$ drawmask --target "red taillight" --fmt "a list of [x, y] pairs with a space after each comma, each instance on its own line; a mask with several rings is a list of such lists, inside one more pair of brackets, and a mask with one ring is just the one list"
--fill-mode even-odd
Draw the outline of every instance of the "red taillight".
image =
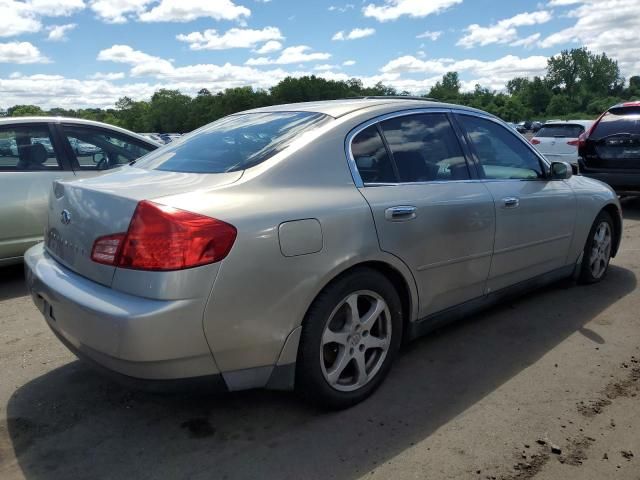
[[127, 233], [98, 238], [94, 244], [92, 255], [94, 261], [131, 269], [163, 271], [184, 269], [217, 262], [225, 258], [235, 242], [237, 231], [232, 225], [212, 218], [148, 201], [141, 201], [137, 206], [132, 218]]
[[[568, 141], [567, 144], [568, 145], [574, 146], [578, 146], [580, 142], [580, 141], [579, 137], [578, 139]], [[584, 133], [580, 135], [584, 135]]]
[[125, 234], [114, 234], [116, 235], [111, 235], [100, 237], [95, 241], [92, 249], [91, 258], [94, 262], [110, 265], [114, 265], [118, 256]]
[[536, 145], [540, 144], [540, 140], [539, 140], [536, 138], [532, 138], [530, 141], [531, 144]]

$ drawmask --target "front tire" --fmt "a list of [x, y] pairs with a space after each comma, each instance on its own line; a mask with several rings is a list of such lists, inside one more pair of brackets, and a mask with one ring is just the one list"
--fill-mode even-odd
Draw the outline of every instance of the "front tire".
[[601, 211], [594, 221], [587, 240], [583, 254], [580, 276], [580, 282], [586, 284], [591, 284], [599, 282], [605, 277], [607, 273], [614, 241], [614, 230], [612, 217], [605, 211]]
[[305, 399], [325, 408], [339, 409], [348, 407], [360, 402], [373, 393], [387, 375], [400, 345], [402, 334], [402, 307], [397, 291], [385, 276], [371, 268], [359, 268], [343, 276], [326, 287], [313, 302], [304, 320], [296, 368], [296, 389]]

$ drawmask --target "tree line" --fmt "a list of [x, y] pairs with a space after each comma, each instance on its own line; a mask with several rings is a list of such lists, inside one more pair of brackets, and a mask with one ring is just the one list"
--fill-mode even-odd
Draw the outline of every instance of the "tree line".
[[[517, 77], [507, 82], [505, 91], [494, 91], [477, 84], [472, 92], [462, 92], [458, 72], [448, 72], [424, 96], [441, 101], [465, 105], [485, 110], [508, 121], [519, 121], [527, 119], [542, 120], [552, 118], [594, 118], [609, 107], [621, 101], [640, 99], [640, 76], [632, 76], [627, 83], [622, 76], [617, 62], [604, 54], [596, 54], [583, 47], [564, 51], [548, 59], [546, 75], [531, 78]], [[187, 132], [229, 114], [248, 109], [284, 103], [368, 96], [408, 95], [408, 92], [398, 92], [395, 88], [379, 83], [372, 87], [364, 87], [359, 78], [343, 81], [329, 80], [311, 75], [297, 78], [287, 77], [268, 90], [247, 87], [231, 88], [214, 94], [206, 88], [201, 89], [194, 98], [177, 90], [160, 89], [148, 100], [134, 100], [128, 97], [120, 98], [112, 109], [92, 108], [72, 110], [55, 108], [46, 111], [35, 105], [16, 105], [1, 113], [7, 116], [47, 115], [77, 117], [105, 122], [139, 132]]]

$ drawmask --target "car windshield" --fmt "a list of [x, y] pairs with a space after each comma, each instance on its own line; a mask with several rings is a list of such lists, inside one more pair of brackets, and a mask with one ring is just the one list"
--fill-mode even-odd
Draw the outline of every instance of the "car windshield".
[[266, 113], [250, 113], [227, 116], [195, 132], [183, 141], [164, 147], [140, 160], [136, 165], [141, 168], [193, 173], [219, 173], [240, 171], [259, 164], [287, 148], [299, 136], [325, 124], [331, 117], [320, 113], [304, 112], [268, 112]]
[[577, 138], [585, 131], [585, 127], [581, 125], [575, 124], [563, 124], [559, 125], [545, 125], [537, 132], [536, 137], [543, 138], [555, 137], [566, 138]]
[[600, 120], [590, 137], [596, 139], [600, 139], [621, 133], [634, 134], [640, 134], [640, 107], [627, 107], [623, 108], [613, 109], [606, 113]]

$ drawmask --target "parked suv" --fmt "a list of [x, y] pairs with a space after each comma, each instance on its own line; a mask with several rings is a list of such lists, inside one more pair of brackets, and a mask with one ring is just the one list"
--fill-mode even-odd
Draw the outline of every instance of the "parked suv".
[[618, 194], [640, 194], [640, 101], [620, 103], [612, 107], [599, 118], [590, 130], [581, 137], [579, 143], [579, 166], [581, 174], [603, 181], [613, 187]]

